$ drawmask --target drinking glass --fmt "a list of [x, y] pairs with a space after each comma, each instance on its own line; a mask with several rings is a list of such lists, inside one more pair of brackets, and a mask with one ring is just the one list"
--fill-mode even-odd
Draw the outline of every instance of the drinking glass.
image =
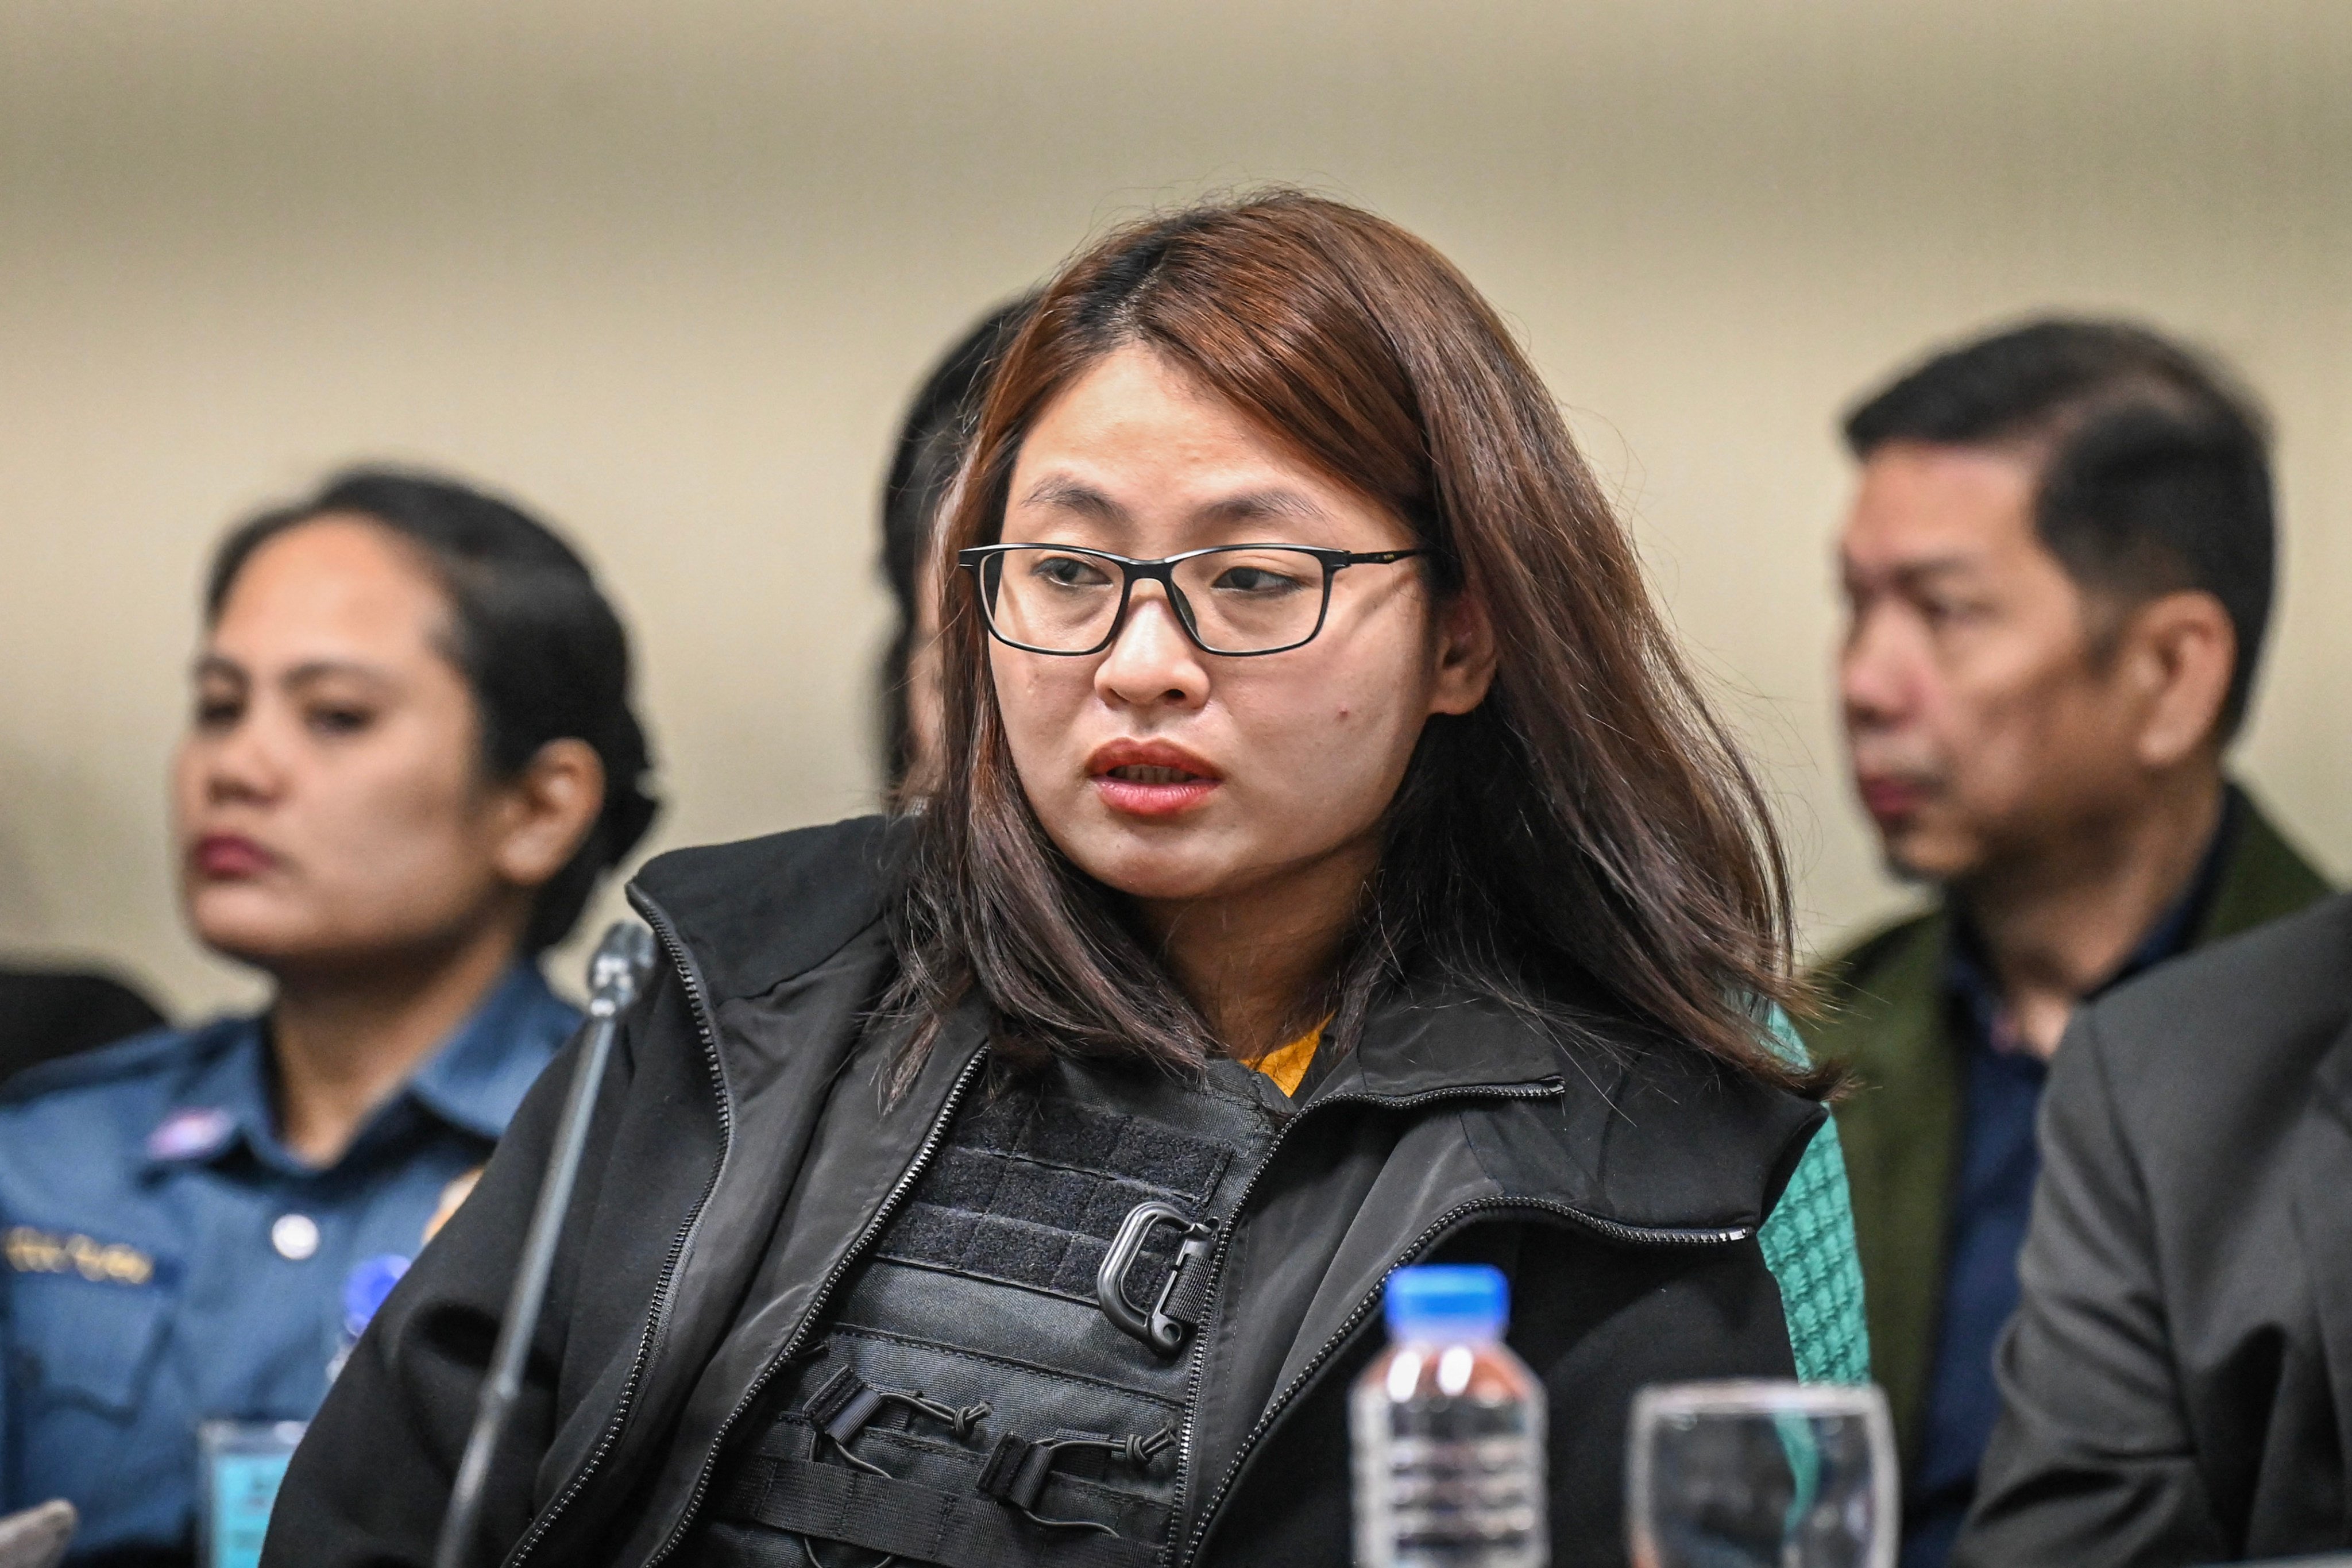
[[1878, 1388], [1744, 1380], [1652, 1386], [1636, 1395], [1629, 1437], [1627, 1529], [1634, 1568], [1892, 1568], [1896, 1557], [1899, 1491], [1887, 1405]]

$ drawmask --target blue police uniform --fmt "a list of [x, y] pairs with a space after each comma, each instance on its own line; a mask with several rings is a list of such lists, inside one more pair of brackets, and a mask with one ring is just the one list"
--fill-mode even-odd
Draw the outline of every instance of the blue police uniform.
[[330, 1169], [307, 1168], [278, 1139], [271, 1110], [273, 1068], [259, 1018], [227, 1019], [189, 1031], [161, 1030], [26, 1071], [0, 1089], [0, 1512], [62, 1496], [82, 1510], [77, 1555], [144, 1547], [184, 1552], [193, 1544], [198, 1489], [196, 1428], [204, 1420], [307, 1421], [320, 1402], [343, 1341], [345, 1282], [386, 1271], [419, 1250], [425, 1228], [451, 1184], [481, 1164], [532, 1082], [578, 1024], [577, 1011], [553, 995], [533, 965], [515, 968], [457, 1032], [366, 1124], [346, 1153]]

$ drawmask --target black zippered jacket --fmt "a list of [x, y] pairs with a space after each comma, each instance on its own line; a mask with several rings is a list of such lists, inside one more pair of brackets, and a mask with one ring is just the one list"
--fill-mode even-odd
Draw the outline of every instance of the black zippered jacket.
[[[1164, 1563], [1301, 1567], [1349, 1558], [1346, 1389], [1380, 1347], [1378, 1295], [1391, 1268], [1433, 1257], [1496, 1262], [1513, 1279], [1511, 1343], [1548, 1385], [1553, 1552], [1559, 1563], [1620, 1563], [1625, 1414], [1640, 1385], [1693, 1378], [1792, 1375], [1782, 1304], [1755, 1236], [1822, 1118], [1821, 1109], [1601, 1016], [1564, 1040], [1473, 995], [1407, 993], [1377, 1008], [1358, 1050], [1328, 1074], [1289, 1121], [1219, 1242], [1225, 1261], [1199, 1331], [1200, 1395], [1179, 1451], [1184, 1484]], [[641, 1568], [667, 1559], [706, 1504], [717, 1456], [770, 1364], [807, 1343], [835, 1287], [914, 1184], [984, 1056], [986, 1024], [976, 1008], [952, 1021], [908, 1092], [886, 1105], [863, 1016], [892, 973], [885, 923], [895, 834], [871, 818], [660, 858], [630, 888], [667, 959], [622, 1027], [516, 1414], [495, 1467], [474, 1562]], [[473, 1196], [411, 1269], [360, 1342], [294, 1460], [273, 1515], [263, 1568], [377, 1568], [428, 1563], [570, 1074], [568, 1054], [526, 1101]], [[844, 1117], [871, 1152], [857, 1179], [818, 1190], [798, 1179], [815, 1129]], [[747, 1301], [754, 1273], [782, 1230], [830, 1261], [771, 1300]], [[1251, 1307], [1267, 1298], [1311, 1304], [1276, 1322]], [[745, 1328], [768, 1352], [744, 1360]]]
[[2019, 1268], [2022, 1299], [1996, 1354], [2003, 1409], [1981, 1469], [1976, 1501], [1950, 1561], [1966, 1568], [2148, 1568], [2248, 1560], [2338, 1563], [2352, 1542], [2352, 896], [2339, 896], [2151, 971], [2075, 1014], [2053, 1061], [2037, 1126], [2043, 1163]]

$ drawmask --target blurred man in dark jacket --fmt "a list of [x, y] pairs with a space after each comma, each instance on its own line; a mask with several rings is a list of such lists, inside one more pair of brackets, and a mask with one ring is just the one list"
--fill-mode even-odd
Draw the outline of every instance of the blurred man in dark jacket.
[[2345, 1435], [2352, 1430], [2352, 899], [2341, 897], [2150, 974], [2085, 1011], [2070, 1030], [2053, 1073], [2042, 1125], [2044, 1170], [2021, 1268], [2024, 1298], [1999, 1353], [2003, 1414], [1982, 1469], [1980, 1494], [1954, 1558], [1970, 1568], [2152, 1568], [2311, 1554], [2352, 1547], [2352, 1491]]
[[2273, 595], [2275, 547], [2266, 439], [2260, 415], [2215, 366], [2153, 333], [2119, 323], [2047, 320], [1937, 354], [1865, 402], [1844, 430], [1863, 473], [1839, 552], [1850, 616], [1839, 671], [1855, 784], [1895, 871], [1937, 889], [1936, 905], [1830, 961], [1819, 973], [1828, 1005], [1807, 1032], [1814, 1055], [1850, 1061], [1864, 1086], [1841, 1110], [1876, 1364], [1895, 1409], [1906, 1474], [1906, 1568], [1935, 1568], [1950, 1551], [1998, 1411], [1992, 1345], [2017, 1300], [2017, 1258], [2038, 1169], [2032, 1129], [2048, 1061], [2078, 1004], [2179, 952], [2297, 910], [2326, 892], [2324, 881], [2224, 773], [2223, 757], [2246, 712]]

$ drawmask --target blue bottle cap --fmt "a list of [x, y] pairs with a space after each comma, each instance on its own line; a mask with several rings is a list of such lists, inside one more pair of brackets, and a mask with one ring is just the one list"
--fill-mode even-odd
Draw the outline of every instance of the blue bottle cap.
[[1385, 1314], [1391, 1338], [1400, 1341], [1489, 1340], [1499, 1336], [1508, 1319], [1508, 1285], [1501, 1271], [1488, 1265], [1430, 1265], [1402, 1268], [1391, 1274], [1384, 1297]]
[[343, 1322], [346, 1331], [354, 1341], [361, 1335], [412, 1262], [406, 1256], [384, 1254], [366, 1258], [354, 1266], [345, 1279], [342, 1290]]

